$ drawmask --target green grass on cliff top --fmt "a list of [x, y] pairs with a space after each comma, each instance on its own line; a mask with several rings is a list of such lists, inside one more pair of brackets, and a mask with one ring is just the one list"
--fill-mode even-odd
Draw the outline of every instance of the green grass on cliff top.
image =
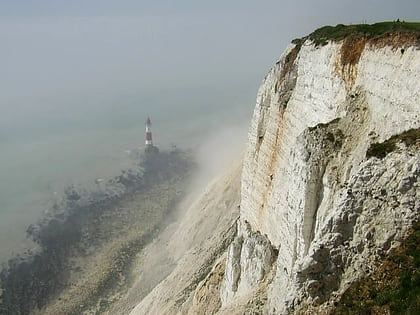
[[395, 21], [393, 22], [383, 22], [372, 24], [361, 24], [347, 25], [339, 24], [335, 26], [325, 26], [318, 29], [306, 37], [293, 40], [292, 42], [297, 44], [303, 40], [309, 39], [313, 40], [317, 44], [323, 44], [330, 40], [340, 40], [352, 34], [359, 34], [369, 38], [373, 38], [384, 34], [393, 31], [404, 30], [402, 31], [420, 32], [420, 22], [403, 22]]

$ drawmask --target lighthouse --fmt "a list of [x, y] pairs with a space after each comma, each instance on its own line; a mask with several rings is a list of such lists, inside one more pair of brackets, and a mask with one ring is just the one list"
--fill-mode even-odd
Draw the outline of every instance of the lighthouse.
[[157, 147], [153, 145], [152, 135], [151, 126], [152, 126], [150, 118], [148, 117], [146, 121], [145, 140], [145, 152], [148, 153], [158, 153], [159, 151]]
[[149, 117], [148, 117], [146, 121], [146, 125], [145, 142], [146, 148], [149, 147], [153, 147], [152, 135], [151, 128], [151, 121]]

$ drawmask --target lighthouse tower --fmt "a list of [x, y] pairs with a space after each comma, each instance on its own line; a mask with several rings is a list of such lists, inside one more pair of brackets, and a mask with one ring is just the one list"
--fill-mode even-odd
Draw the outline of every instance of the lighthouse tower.
[[151, 147], [153, 147], [152, 135], [151, 128], [151, 122], [150, 118], [147, 118], [146, 122], [146, 126], [145, 141], [146, 148]]
[[151, 122], [150, 118], [147, 118], [146, 123], [145, 142], [145, 152], [148, 154], [157, 154], [159, 151], [157, 147], [153, 145], [151, 127]]

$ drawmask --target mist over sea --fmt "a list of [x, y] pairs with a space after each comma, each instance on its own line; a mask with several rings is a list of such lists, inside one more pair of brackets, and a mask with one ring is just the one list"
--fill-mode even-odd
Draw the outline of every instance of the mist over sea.
[[[260, 23], [250, 24], [250, 13], [241, 6], [224, 4], [222, 12], [186, 6], [174, 11], [152, 4], [132, 2], [136, 9], [126, 11], [107, 9], [103, 11], [85, 10], [88, 4], [83, 2], [83, 9], [66, 1], [66, 7], [22, 6], [15, 7], [13, 2], [3, 10], [0, 19], [0, 69], [0, 261], [32, 245], [25, 240], [25, 229], [32, 223], [60, 197], [65, 187], [72, 184], [84, 187], [95, 186], [94, 179], [114, 177], [122, 170], [132, 167], [134, 162], [125, 151], [142, 146], [144, 139], [144, 122], [149, 115], [152, 120], [154, 142], [163, 148], [174, 144], [182, 148], [196, 148], [210, 137], [217, 148], [218, 142], [213, 136], [243, 144], [259, 84], [266, 72], [289, 41], [288, 36], [281, 38], [277, 19], [263, 18]], [[262, 10], [261, 17], [273, 11]], [[237, 139], [231, 136], [237, 133], [243, 135]], [[220, 140], [220, 145], [232, 146]]]
[[14, 124], [2, 124], [0, 143], [1, 148], [0, 163], [0, 261], [3, 262], [11, 256], [33, 246], [26, 238], [25, 231], [28, 225], [37, 221], [44, 211], [48, 210], [62, 194], [65, 187], [71, 185], [95, 189], [94, 179], [99, 178], [107, 179], [119, 174], [122, 170], [136, 167], [137, 161], [130, 156], [129, 150], [141, 148], [144, 142], [144, 122], [149, 115], [152, 120], [152, 129], [155, 144], [164, 149], [175, 145], [184, 149], [196, 149], [215, 134], [223, 134], [223, 130], [235, 130], [242, 137], [237, 141], [243, 141], [253, 106], [251, 101], [253, 92], [248, 95], [220, 97], [218, 104], [211, 101], [205, 101], [206, 92], [202, 91], [199, 99], [191, 97], [172, 95], [172, 103], [164, 97], [156, 97], [155, 103], [149, 104], [139, 96], [138, 100], [122, 100], [113, 104], [106, 104], [83, 111], [74, 113], [69, 121], [65, 114], [49, 117], [32, 114], [15, 116]]

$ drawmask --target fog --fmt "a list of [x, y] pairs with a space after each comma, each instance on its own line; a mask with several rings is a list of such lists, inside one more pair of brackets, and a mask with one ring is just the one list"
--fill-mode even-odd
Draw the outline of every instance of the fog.
[[145, 118], [152, 117], [154, 141], [163, 148], [175, 144], [183, 148], [198, 149], [202, 178], [209, 178], [225, 167], [225, 162], [242, 150], [258, 87], [265, 74], [291, 40], [326, 24], [371, 22], [396, 19], [419, 20], [419, 1], [281, 1], [117, 1], [105, 0], [79, 1], [51, 0], [23, 1], [1, 0], [0, 5], [0, 209], [0, 260], [25, 247], [25, 227], [39, 217], [67, 184], [89, 185], [95, 178], [112, 176], [133, 164], [125, 152], [142, 144]]

